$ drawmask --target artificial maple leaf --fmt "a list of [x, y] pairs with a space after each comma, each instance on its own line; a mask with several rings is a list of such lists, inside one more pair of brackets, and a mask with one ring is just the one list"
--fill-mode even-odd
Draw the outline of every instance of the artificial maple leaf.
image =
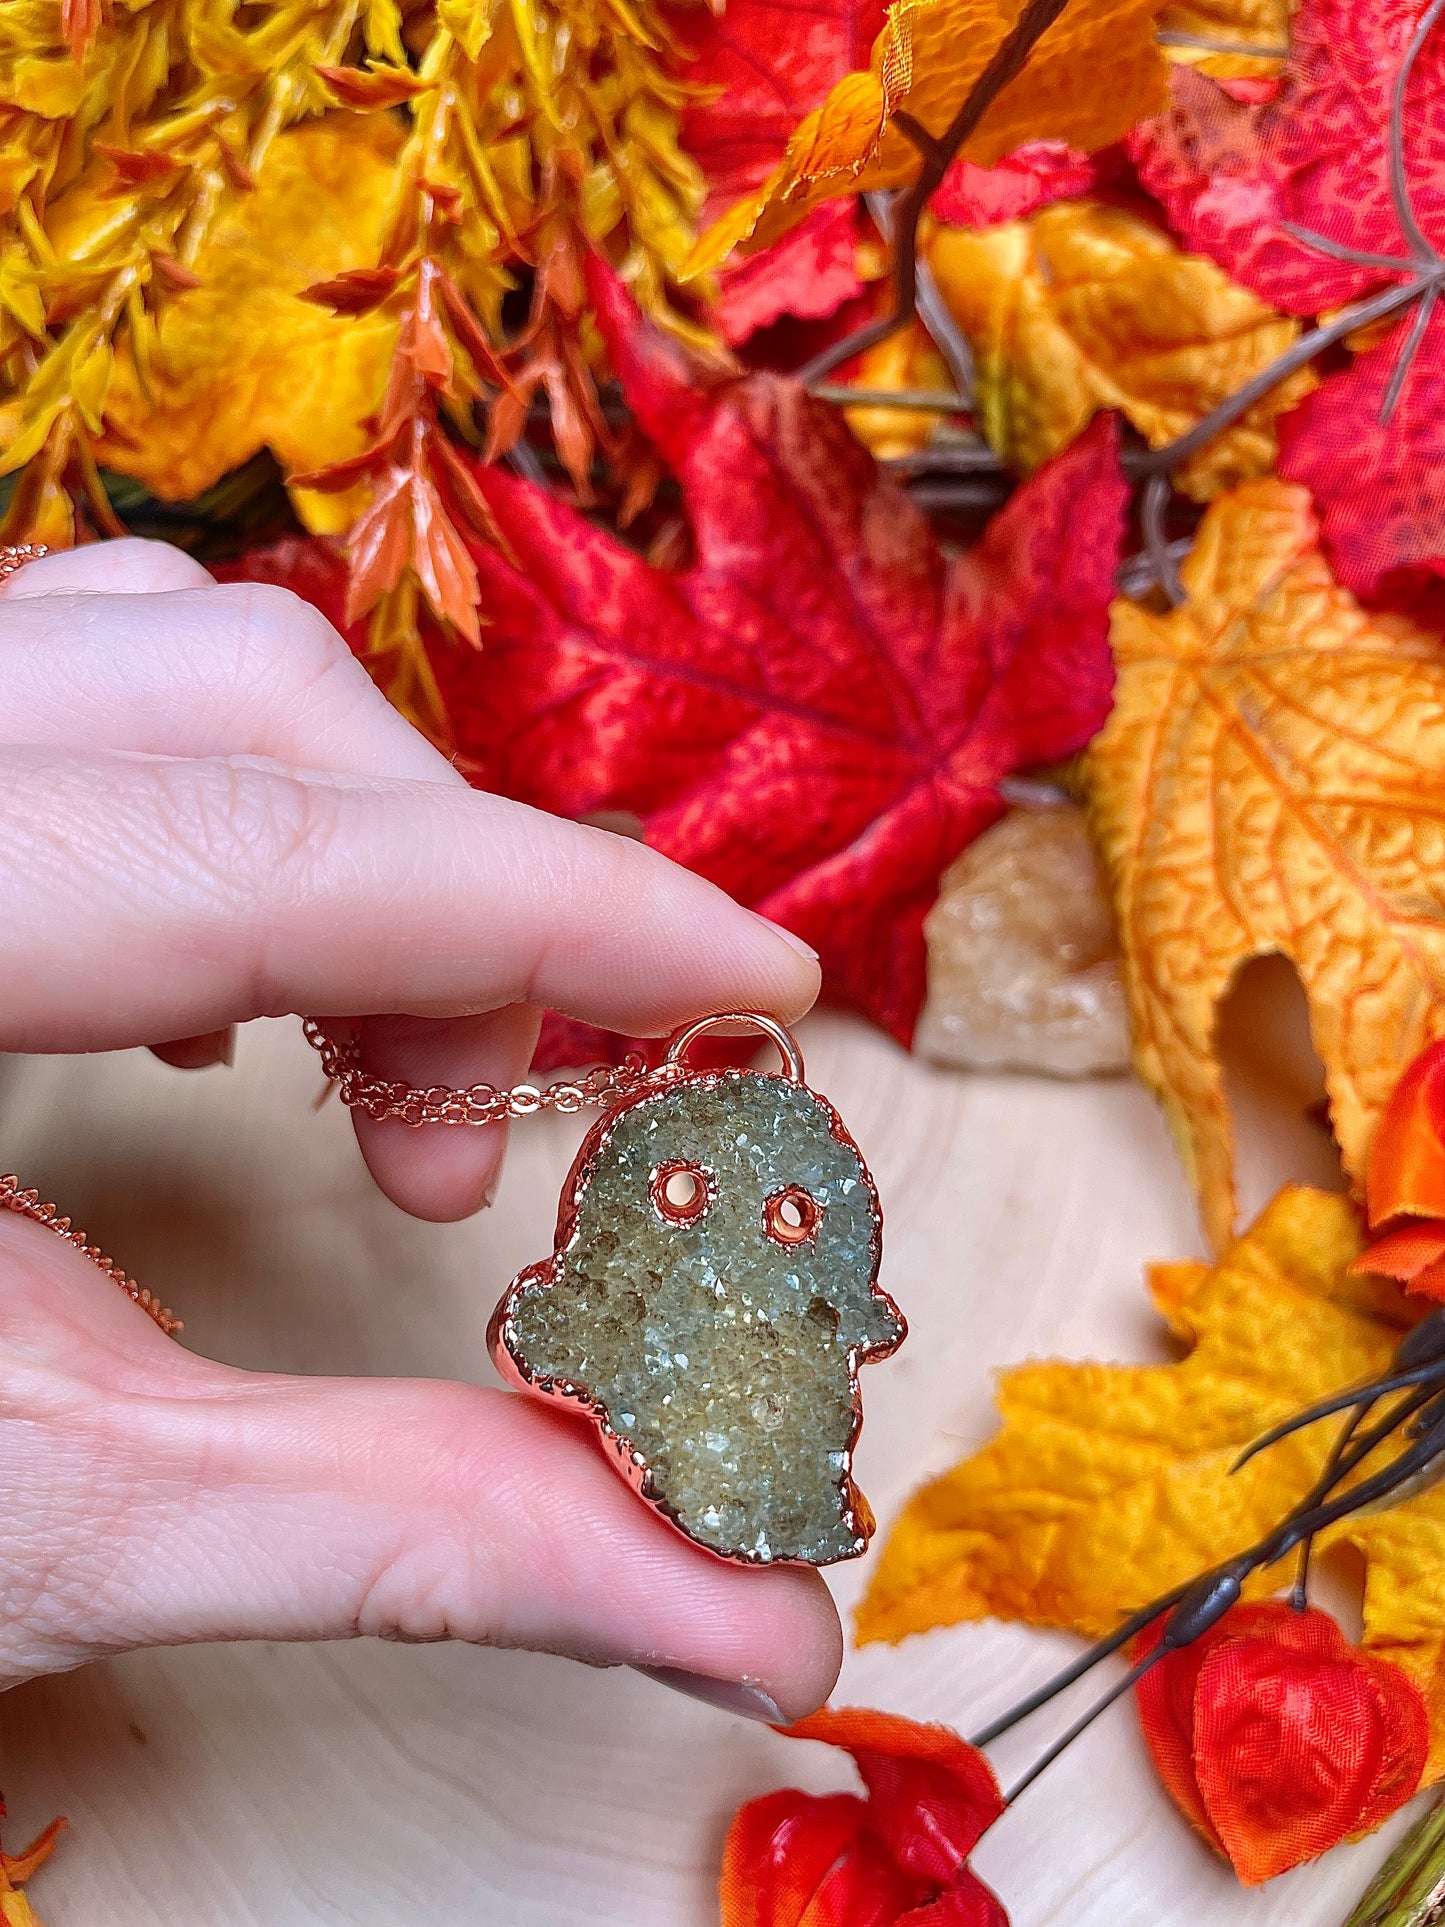
[[[459, 749], [478, 783], [567, 816], [623, 811], [642, 819], [647, 842], [803, 936], [820, 951], [830, 988], [907, 1040], [924, 993], [923, 918], [951, 857], [1005, 810], [996, 785], [1015, 766], [1065, 756], [1089, 738], [1107, 713], [1111, 678], [1102, 623], [1118, 555], [1126, 496], [1107, 419], [1018, 491], [974, 550], [945, 563], [922, 517], [824, 405], [781, 376], [700, 377], [675, 343], [644, 323], [615, 279], [594, 262], [591, 285], [599, 326], [637, 422], [679, 478], [697, 559], [680, 574], [655, 568], [550, 493], [499, 468], [478, 468], [473, 478], [503, 546], [472, 544], [488, 625], [480, 652], [440, 649], [433, 656]], [[246, 558], [239, 572], [293, 581], [333, 612], [335, 562], [313, 551], [303, 578], [294, 548]]]
[[[701, 218], [708, 224], [761, 186], [781, 161], [794, 128], [843, 76], [864, 64], [884, 21], [885, 0], [828, 0], [804, 6], [797, 0], [733, 0], [724, 8], [678, 13], [675, 27], [685, 61], [680, 72], [695, 93], [682, 118], [681, 144], [702, 169], [709, 187]], [[853, 205], [839, 203], [815, 210], [796, 230], [762, 253], [724, 267], [719, 277], [718, 321], [724, 337], [734, 345], [786, 315], [823, 320], [861, 292], [858, 221]]]
[[868, 1795], [818, 1795], [787, 1788], [749, 1802], [735, 1815], [724, 1849], [719, 1893], [722, 1927], [923, 1927], [1009, 1927], [1004, 1909], [967, 1866], [969, 1853], [1005, 1808], [997, 1783], [985, 1757], [948, 1729], [866, 1709], [826, 1709], [784, 1730], [788, 1738], [826, 1742], [852, 1753]]
[[1087, 194], [1098, 185], [1103, 171], [1099, 159], [1053, 139], [1028, 142], [989, 168], [961, 158], [952, 162], [928, 206], [937, 220], [959, 227], [986, 228], [1021, 219], [1058, 200]]
[[1139, 1074], [1162, 1101], [1217, 1249], [1233, 1232], [1234, 1198], [1227, 1104], [1214, 1042], [1219, 1009], [1239, 968], [1253, 957], [1279, 953], [1293, 962], [1309, 1002], [1313, 1042], [1325, 1068], [1331, 1118], [1348, 1172], [1362, 1179], [1370, 1135], [1404, 1064], [1445, 1027], [1445, 890], [1438, 802], [1445, 771], [1445, 662], [1438, 637], [1400, 617], [1370, 616], [1331, 578], [1306, 492], [1273, 479], [1247, 484], [1210, 506], [1182, 572], [1188, 600], [1166, 615], [1123, 601], [1115, 606], [1113, 640], [1119, 676], [1115, 707], [1088, 760], [1091, 821], [1112, 881]]
[[[941, 226], [927, 242], [927, 257], [939, 289], [975, 353], [979, 425], [1009, 465], [1028, 472], [1071, 441], [1099, 408], [1119, 408], [1154, 447], [1168, 444], [1282, 353], [1300, 329], [1227, 279], [1210, 259], [1182, 254], [1154, 225], [1125, 210], [1083, 199], [1049, 206], [1029, 220], [977, 232]], [[1274, 418], [1315, 384], [1304, 369], [1268, 394], [1175, 474], [1176, 485], [1200, 500], [1271, 468], [1275, 455]]]
[[271, 146], [253, 193], [237, 196], [215, 225], [192, 265], [200, 285], [167, 302], [146, 373], [127, 349], [119, 354], [106, 405], [107, 436], [100, 450], [106, 465], [140, 480], [163, 500], [192, 499], [267, 446], [288, 472], [310, 471], [356, 453], [366, 440], [362, 423], [381, 403], [396, 341], [397, 320], [381, 311], [354, 318], [299, 297], [315, 285], [374, 264], [395, 186], [394, 167], [401, 137], [388, 116], [360, 117], [337, 113], [286, 131]]
[[[1157, 1306], [1187, 1353], [1176, 1365], [1035, 1361], [1004, 1373], [997, 1393], [1003, 1428], [985, 1448], [914, 1495], [889, 1537], [856, 1621], [859, 1641], [894, 1640], [928, 1628], [991, 1616], [1102, 1636], [1170, 1589], [1256, 1542], [1311, 1487], [1337, 1433], [1328, 1423], [1291, 1434], [1234, 1470], [1240, 1451], [1273, 1423], [1326, 1395], [1380, 1374], [1415, 1315], [1395, 1286], [1352, 1273], [1361, 1245], [1360, 1220], [1347, 1199], [1305, 1187], [1287, 1187], [1214, 1266], [1189, 1261], [1153, 1267], [1148, 1281]], [[1445, 1600], [1431, 1578], [1445, 1558], [1445, 1488], [1434, 1486], [1383, 1510], [1346, 1517], [1321, 1536], [1322, 1549], [1348, 1543], [1365, 1558], [1363, 1648], [1404, 1671], [1425, 1697], [1433, 1733], [1427, 1780], [1445, 1777]], [[1284, 1574], [1268, 1569], [1247, 1583], [1256, 1598], [1281, 1585]]]
[[[875, 43], [868, 72], [847, 75], [793, 133], [785, 158], [764, 184], [709, 230], [688, 260], [687, 272], [697, 273], [721, 263], [738, 245], [769, 245], [813, 207], [834, 197], [903, 185], [918, 174], [919, 152], [894, 121], [903, 112], [936, 138], [941, 135], [1021, 13], [1022, 0], [896, 0]], [[1161, 0], [1076, 0], [1044, 31], [1021, 73], [998, 94], [961, 150], [964, 157], [986, 166], [1029, 140], [1052, 139], [1089, 151], [1108, 145], [1162, 104], [1166, 69], [1152, 34]]]
[[1124, 490], [1106, 421], [1016, 494], [975, 550], [945, 564], [920, 516], [825, 406], [776, 375], [707, 380], [637, 314], [614, 276], [592, 264], [592, 305], [636, 421], [680, 481], [697, 559], [678, 575], [653, 568], [543, 489], [493, 468], [475, 476], [504, 546], [473, 547], [490, 627], [480, 654], [444, 653], [437, 664], [458, 740], [485, 785], [566, 815], [635, 812], [651, 844], [801, 935], [819, 950], [831, 988], [907, 1041], [925, 987], [922, 920], [951, 857], [1004, 811], [996, 783], [1012, 767], [1067, 754], [1093, 734], [1109, 705], [1101, 616], [1118, 555]]
[[724, 265], [718, 273], [717, 323], [725, 340], [734, 347], [787, 316], [806, 321], [822, 321], [834, 315], [865, 291], [862, 256], [865, 243], [857, 208], [852, 203], [835, 202], [813, 209], [801, 224], [758, 253], [744, 256]]
[[[1391, 97], [1422, 10], [1419, 0], [1302, 0], [1277, 95], [1259, 106], [1241, 105], [1198, 73], [1176, 72], [1171, 112], [1139, 131], [1131, 144], [1143, 178], [1189, 246], [1210, 255], [1234, 278], [1286, 313], [1318, 315], [1413, 277], [1445, 223], [1445, 34], [1427, 38], [1406, 87], [1403, 122], [1404, 178], [1420, 237], [1404, 232], [1392, 195], [1388, 131]], [[1282, 425], [1281, 472], [1313, 489], [1321, 513], [1326, 543], [1340, 579], [1360, 594], [1373, 595], [1398, 571], [1445, 571], [1445, 321], [1432, 296], [1411, 318], [1408, 308], [1347, 367], [1336, 372]], [[1417, 324], [1422, 326], [1394, 413], [1382, 420], [1392, 376]]]

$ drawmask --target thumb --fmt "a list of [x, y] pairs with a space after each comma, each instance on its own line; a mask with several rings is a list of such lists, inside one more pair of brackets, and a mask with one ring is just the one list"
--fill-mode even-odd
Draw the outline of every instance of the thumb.
[[0, 1406], [0, 1480], [21, 1497], [0, 1521], [0, 1685], [124, 1648], [220, 1639], [455, 1638], [699, 1676], [693, 1690], [728, 1701], [707, 1683], [747, 1682], [759, 1713], [794, 1719], [824, 1701], [840, 1664], [840, 1628], [828, 1593], [816, 1572], [733, 1568], [689, 1543], [640, 1504], [605, 1460], [589, 1427], [514, 1394], [444, 1382], [300, 1379], [243, 1373], [196, 1358], [164, 1338], [93, 1267], [36, 1227], [12, 1221], [0, 1225], [0, 1335], [8, 1365]]

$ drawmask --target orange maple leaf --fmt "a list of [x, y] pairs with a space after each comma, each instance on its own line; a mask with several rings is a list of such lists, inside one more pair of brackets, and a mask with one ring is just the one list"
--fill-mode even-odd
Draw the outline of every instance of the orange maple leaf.
[[1281, 953], [1295, 966], [1309, 1002], [1313, 1041], [1325, 1068], [1332, 1120], [1348, 1172], [1362, 1179], [1371, 1134], [1404, 1065], [1445, 1027], [1445, 835], [1438, 804], [1445, 773], [1445, 659], [1437, 636], [1400, 617], [1369, 614], [1330, 575], [1306, 492], [1268, 479], [1245, 485], [1211, 505], [1182, 573], [1188, 600], [1169, 614], [1116, 602], [1112, 634], [1118, 672], [1114, 710], [1087, 758], [1091, 823], [1112, 879], [1138, 1072], [1163, 1103], [1217, 1249], [1231, 1237], [1234, 1214], [1232, 1155], [1222, 1071], [1214, 1047], [1219, 1009], [1239, 968], [1253, 957]]

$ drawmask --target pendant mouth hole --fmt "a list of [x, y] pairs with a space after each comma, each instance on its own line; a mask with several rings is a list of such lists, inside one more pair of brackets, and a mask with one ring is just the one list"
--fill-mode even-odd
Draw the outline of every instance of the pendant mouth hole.
[[766, 1233], [774, 1242], [787, 1246], [799, 1245], [811, 1240], [815, 1235], [822, 1216], [822, 1209], [815, 1198], [803, 1186], [793, 1185], [769, 1197], [764, 1208], [764, 1222]]
[[695, 1223], [704, 1215], [712, 1200], [713, 1185], [710, 1174], [701, 1165], [685, 1160], [672, 1160], [660, 1166], [653, 1172], [650, 1184], [651, 1201], [659, 1216], [670, 1225], [685, 1225]]

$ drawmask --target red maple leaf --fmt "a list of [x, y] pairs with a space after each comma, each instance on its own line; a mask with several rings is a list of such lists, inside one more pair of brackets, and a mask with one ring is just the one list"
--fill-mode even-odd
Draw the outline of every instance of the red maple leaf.
[[[845, 73], [867, 67], [872, 44], [884, 23], [887, 0], [730, 0], [725, 9], [690, 8], [675, 15], [675, 28], [686, 58], [681, 71], [690, 86], [709, 91], [686, 108], [681, 143], [702, 168], [709, 186], [702, 222], [710, 223], [765, 180], [782, 158], [792, 131]], [[726, 267], [720, 275], [719, 326], [734, 346], [786, 315], [808, 320], [826, 319], [863, 289], [857, 265], [859, 226], [855, 201], [845, 198], [824, 204], [775, 245]]]
[[[1292, 28], [1292, 50], [1273, 100], [1244, 105], [1192, 69], [1175, 68], [1171, 111], [1131, 137], [1141, 178], [1189, 246], [1212, 256], [1232, 277], [1287, 313], [1315, 315], [1393, 287], [1405, 289], [1398, 320], [1383, 339], [1327, 378], [1281, 425], [1281, 471], [1314, 492], [1337, 574], [1360, 594], [1373, 595], [1401, 572], [1445, 573], [1445, 327], [1435, 303], [1444, 262], [1435, 247], [1445, 236], [1445, 34], [1436, 31], [1411, 48], [1425, 14], [1423, 0], [1302, 0]], [[1394, 180], [1390, 122], [1393, 91], [1403, 73], [1406, 81]]]
[[1105, 155], [1089, 155], [1058, 141], [1040, 140], [1024, 144], [991, 167], [984, 168], [961, 157], [954, 159], [929, 204], [931, 212], [939, 219], [961, 227], [984, 228], [1019, 219], [1055, 201], [1092, 192], [1119, 150], [1107, 150]]
[[621, 810], [641, 817], [649, 843], [801, 935], [819, 950], [831, 988], [907, 1041], [925, 988], [922, 922], [945, 866], [1004, 809], [996, 784], [1015, 767], [1072, 753], [1103, 723], [1113, 682], [1105, 631], [1126, 495], [1106, 422], [1019, 491], [973, 552], [946, 563], [922, 517], [828, 408], [784, 377], [701, 378], [667, 337], [642, 322], [616, 280], [594, 263], [591, 291], [600, 326], [635, 419], [679, 480], [697, 557], [682, 574], [656, 569], [543, 489], [496, 468], [476, 475], [505, 547], [474, 550], [490, 627], [480, 656], [448, 651], [437, 662], [456, 735], [488, 786], [573, 817]]
[[[1113, 686], [1105, 629], [1127, 500], [1107, 417], [1016, 492], [973, 551], [945, 561], [921, 515], [826, 406], [780, 375], [704, 376], [636, 312], [618, 281], [595, 261], [588, 270], [599, 326], [635, 419], [677, 477], [692, 527], [695, 561], [679, 574], [658, 569], [545, 489], [495, 466], [474, 471], [501, 546], [472, 545], [486, 624], [481, 652], [439, 647], [433, 656], [456, 740], [479, 784], [565, 816], [635, 815], [651, 845], [802, 936], [819, 951], [829, 989], [908, 1042], [925, 987], [922, 922], [946, 865], [1005, 809], [996, 786], [1014, 768], [1072, 754], [1102, 725]], [[334, 563], [325, 550], [295, 543], [245, 559], [238, 572], [286, 581], [335, 616]]]

